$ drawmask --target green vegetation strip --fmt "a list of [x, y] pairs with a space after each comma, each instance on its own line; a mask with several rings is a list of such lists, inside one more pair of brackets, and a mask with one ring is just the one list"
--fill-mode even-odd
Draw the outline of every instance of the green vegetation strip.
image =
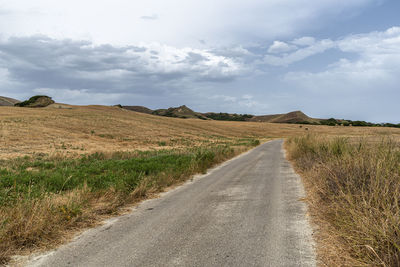
[[[0, 264], [5, 262], [17, 251], [24, 248], [41, 247], [46, 246], [61, 237], [67, 229], [91, 225], [90, 220], [94, 218], [96, 214], [106, 214], [115, 212], [121, 205], [134, 202], [147, 196], [147, 194], [161, 192], [164, 188], [186, 180], [192, 175], [198, 173], [203, 173], [209, 168], [232, 157], [241, 152], [259, 144], [258, 140], [239, 140], [236, 146], [219, 145], [181, 150], [167, 150], [144, 152], [125, 152], [108, 154], [98, 153], [81, 157], [77, 159], [41, 157], [28, 157], [0, 162]], [[102, 202], [101, 209], [97, 207]]]
[[314, 218], [320, 230], [318, 235], [321, 243], [319, 247], [320, 258], [325, 266], [400, 266], [400, 145], [392, 139], [385, 139], [379, 142], [341, 138], [318, 137], [311, 135], [301, 137], [289, 139], [286, 144], [291, 158], [302, 173], [308, 192], [308, 201]]

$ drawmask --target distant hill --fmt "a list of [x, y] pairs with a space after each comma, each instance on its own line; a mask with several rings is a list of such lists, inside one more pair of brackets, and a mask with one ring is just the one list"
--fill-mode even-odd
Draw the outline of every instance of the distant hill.
[[0, 96], [0, 106], [14, 106], [15, 104], [21, 102], [18, 100], [6, 97]]
[[50, 105], [55, 103], [55, 101], [53, 101], [51, 97], [42, 95], [38, 95], [32, 97], [28, 100], [18, 103], [17, 103], [14, 105], [20, 107], [39, 108], [46, 107]]
[[321, 120], [308, 117], [307, 115], [300, 111], [295, 111], [284, 114], [264, 115], [259, 116], [255, 116], [250, 114], [242, 114], [220, 113], [211, 112], [203, 113], [196, 112], [184, 105], [177, 107], [171, 107], [167, 109], [162, 109], [152, 110], [146, 107], [142, 106], [123, 106], [117, 105], [125, 109], [137, 112], [161, 116], [180, 118], [191, 118], [207, 120], [239, 121], [265, 122], [276, 123], [307, 123], [312, 124], [317, 123]]
[[317, 119], [311, 118], [307, 116], [307, 115], [300, 111], [294, 111], [284, 114], [265, 115], [259, 116], [255, 116], [248, 120], [249, 121], [261, 122], [280, 123], [299, 123], [303, 122], [314, 123], [320, 121]]
[[122, 106], [123, 109], [125, 109], [137, 112], [148, 114], [152, 114], [153, 112], [154, 111], [146, 107], [142, 106]]
[[178, 107], [173, 107], [166, 109], [159, 109], [152, 112], [152, 114], [160, 116], [174, 117], [179, 118], [194, 118], [206, 120], [209, 119], [202, 114], [197, 112], [195, 112], [183, 104], [182, 106]]

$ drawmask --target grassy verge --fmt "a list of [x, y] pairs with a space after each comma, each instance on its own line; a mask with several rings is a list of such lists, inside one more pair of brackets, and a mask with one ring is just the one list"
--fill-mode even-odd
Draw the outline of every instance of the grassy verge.
[[309, 205], [312, 216], [319, 229], [317, 236], [319, 257], [322, 265], [331, 266], [400, 266], [400, 146], [395, 141], [388, 139], [373, 143], [363, 140], [356, 141], [344, 138], [331, 138], [308, 135], [301, 137], [289, 139], [286, 143], [290, 158], [302, 175], [307, 189]]
[[20, 250], [28, 250], [53, 245], [61, 240], [68, 231], [92, 225], [99, 217], [114, 213], [123, 205], [135, 202], [162, 191], [167, 187], [184, 181], [194, 174], [203, 173], [209, 168], [234, 156], [258, 144], [257, 140], [248, 140], [237, 146], [212, 146], [180, 150], [169, 150], [145, 152], [117, 153], [106, 154], [102, 153], [87, 155], [77, 159], [38, 157], [33, 158], [27, 157], [4, 161], [0, 162], [0, 264], [5, 263]]

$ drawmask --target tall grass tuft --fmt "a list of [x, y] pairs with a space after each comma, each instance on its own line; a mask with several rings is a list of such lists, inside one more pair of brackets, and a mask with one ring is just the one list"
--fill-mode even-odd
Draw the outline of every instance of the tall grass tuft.
[[320, 261], [328, 266], [400, 266], [400, 145], [391, 139], [383, 139], [377, 143], [373, 143], [366, 140], [354, 140], [343, 138], [332, 138], [307, 135], [289, 139], [286, 144], [290, 158], [302, 175], [308, 192], [308, 199], [314, 220], [319, 227], [318, 235], [320, 243], [319, 250]]

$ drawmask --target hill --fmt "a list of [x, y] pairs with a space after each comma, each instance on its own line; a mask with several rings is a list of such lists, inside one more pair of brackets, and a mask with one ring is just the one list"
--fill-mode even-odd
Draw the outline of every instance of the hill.
[[32, 97], [28, 100], [18, 103], [15, 104], [15, 106], [22, 107], [37, 108], [46, 107], [55, 103], [55, 101], [53, 101], [51, 97], [46, 96], [42, 95], [38, 95]]
[[126, 106], [116, 105], [124, 109], [142, 113], [168, 117], [181, 118], [186, 119], [190, 118], [206, 120], [234, 121], [268, 122], [275, 123], [298, 123], [319, 124], [320, 120], [309, 117], [301, 111], [295, 111], [284, 114], [265, 115], [257, 116], [249, 114], [239, 114], [208, 112], [204, 113], [196, 112], [184, 105], [177, 107], [171, 107], [167, 109], [162, 109], [152, 110], [146, 107], [142, 106]]
[[21, 101], [14, 99], [6, 97], [0, 96], [0, 106], [13, 106]]
[[[240, 140], [244, 138], [279, 138], [292, 136], [304, 133], [304, 129], [295, 124], [243, 122], [190, 119], [181, 119], [157, 116], [134, 112], [115, 107], [97, 106], [68, 106], [68, 108], [59, 108], [57, 103], [54, 108], [28, 109], [9, 107], [0, 107], [0, 126], [2, 130], [0, 141], [8, 144], [0, 149], [0, 159], [42, 153], [53, 155], [61, 154], [71, 156], [96, 152], [105, 152], [162, 149], [172, 147], [176, 148], [189, 147], [194, 147], [206, 144], [223, 144]], [[347, 136], [389, 132], [400, 137], [400, 129], [375, 127], [331, 127], [315, 125], [310, 125], [309, 130], [316, 134], [329, 133], [341, 134]]]
[[152, 114], [160, 116], [172, 117], [179, 118], [186, 118], [184, 119], [191, 118], [206, 120], [209, 119], [202, 114], [197, 112], [195, 112], [183, 104], [182, 106], [178, 107], [173, 107], [166, 109], [159, 109], [152, 112]]
[[265, 115], [259, 116], [254, 116], [253, 118], [249, 119], [249, 121], [260, 122], [281, 123], [299, 123], [306, 122], [311, 123], [318, 122], [318, 120], [313, 118], [311, 118], [302, 112], [300, 111], [295, 111], [284, 114]]
[[148, 114], [152, 114], [153, 112], [154, 111], [146, 107], [142, 106], [120, 106], [124, 109], [125, 109], [137, 112]]
[[312, 118], [308, 116], [301, 111], [295, 111], [283, 114], [261, 115], [257, 116], [249, 114], [223, 113], [210, 112], [204, 113], [196, 112], [184, 105], [177, 107], [173, 107], [166, 109], [162, 109], [152, 110], [143, 106], [128, 106], [114, 105], [117, 107], [132, 111], [148, 114], [160, 116], [180, 118], [186, 119], [190, 118], [195, 119], [209, 120], [226, 121], [238, 121], [257, 122], [280, 123], [298, 124], [321, 125], [336, 126], [340, 125], [345, 126], [359, 126], [382, 127], [391, 127], [400, 128], [400, 124], [386, 123], [374, 123], [363, 121], [357, 121], [338, 119], [331, 118], [329, 119], [324, 119]]

